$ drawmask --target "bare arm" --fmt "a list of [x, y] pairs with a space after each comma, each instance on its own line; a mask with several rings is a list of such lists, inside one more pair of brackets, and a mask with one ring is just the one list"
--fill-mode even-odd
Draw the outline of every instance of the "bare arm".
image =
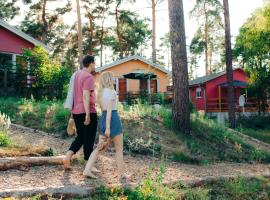
[[84, 124], [87, 125], [91, 124], [90, 123], [90, 92], [87, 90], [83, 90], [83, 101], [84, 107], [86, 114], [85, 120]]
[[112, 99], [108, 102], [107, 109], [106, 122], [106, 126], [105, 135], [106, 137], [110, 137], [110, 123], [111, 121], [112, 107], [114, 99]]

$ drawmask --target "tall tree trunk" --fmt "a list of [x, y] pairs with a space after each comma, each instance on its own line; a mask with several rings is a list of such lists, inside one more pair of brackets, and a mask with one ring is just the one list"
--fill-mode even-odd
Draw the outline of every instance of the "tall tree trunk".
[[46, 42], [48, 31], [48, 23], [46, 19], [46, 12], [47, 0], [43, 0], [42, 15], [42, 20], [43, 24], [42, 31], [41, 40], [43, 43], [47, 43]]
[[123, 41], [122, 36], [119, 30], [119, 7], [121, 3], [120, 1], [119, 1], [116, 6], [115, 12], [116, 24], [116, 30], [119, 44], [120, 52], [120, 58], [123, 58], [124, 53], [123, 50]]
[[213, 58], [213, 44], [214, 43], [210, 42], [209, 47], [209, 55], [208, 53], [209, 57], [209, 74], [212, 74], [213, 72], [213, 68], [212, 64]]
[[155, 64], [157, 60], [156, 55], [156, 0], [151, 0], [152, 2], [152, 60]]
[[209, 73], [208, 54], [208, 36], [209, 38], [208, 33], [208, 17], [206, 7], [206, 2], [204, 2], [204, 8], [205, 22], [204, 26], [205, 46], [205, 74], [208, 75]]
[[190, 122], [189, 99], [188, 75], [187, 53], [186, 48], [186, 41], [185, 30], [184, 17], [183, 4], [182, 0], [168, 0], [169, 9], [170, 25], [170, 34], [171, 50], [172, 64], [173, 86], [173, 90], [174, 94], [172, 112], [173, 110], [173, 120], [175, 124], [178, 129], [185, 133], [190, 133]]
[[83, 56], [82, 40], [82, 34], [81, 19], [80, 7], [80, 3], [79, 0], [76, 0], [77, 7], [77, 11], [78, 25], [78, 44], [79, 58], [80, 68], [82, 68], [82, 64], [81, 63]]
[[230, 127], [233, 128], [237, 127], [236, 126], [235, 117], [235, 109], [234, 96], [233, 77], [232, 58], [231, 42], [230, 23], [229, 7], [228, 0], [223, 0], [224, 13], [225, 25], [225, 38], [226, 58], [226, 70], [227, 74], [228, 90], [228, 101], [229, 119]]

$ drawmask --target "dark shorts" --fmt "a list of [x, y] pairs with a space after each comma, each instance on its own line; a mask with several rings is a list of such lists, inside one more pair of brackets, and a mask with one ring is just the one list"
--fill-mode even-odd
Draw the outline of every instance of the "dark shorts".
[[[122, 127], [119, 115], [118, 114], [117, 110], [113, 110], [111, 115], [110, 130], [110, 137], [113, 138], [113, 137], [122, 133]], [[98, 129], [101, 135], [103, 135], [105, 134], [106, 126], [106, 118], [107, 112], [105, 111], [103, 111], [100, 119], [99, 120], [98, 125]]]

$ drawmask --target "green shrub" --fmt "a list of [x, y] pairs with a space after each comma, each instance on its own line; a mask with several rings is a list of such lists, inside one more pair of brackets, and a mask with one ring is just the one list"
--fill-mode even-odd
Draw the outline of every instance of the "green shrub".
[[210, 192], [206, 189], [200, 188], [196, 188], [194, 189], [189, 189], [185, 192], [184, 193], [184, 194], [182, 199], [185, 200], [207, 200], [211, 198], [208, 196], [208, 192]]
[[176, 150], [172, 152], [172, 160], [177, 162], [186, 163], [191, 163], [195, 164], [193, 163], [198, 164], [199, 162], [200, 161], [196, 159], [191, 157], [191, 156], [184, 152], [182, 151]]
[[260, 182], [256, 181], [248, 181], [248, 182], [243, 178], [240, 177], [230, 181], [226, 181], [224, 185], [229, 194], [233, 199], [238, 200], [244, 199], [246, 200], [250, 199], [250, 200], [254, 199], [254, 194], [256, 197], [256, 194], [261, 187]]
[[258, 163], [260, 163], [262, 161], [264, 154], [263, 156], [263, 152], [257, 149], [253, 149], [250, 154], [250, 160], [254, 161]]
[[10, 145], [11, 143], [11, 141], [7, 135], [6, 132], [2, 131], [0, 131], [0, 147], [5, 147]]
[[238, 119], [238, 124], [245, 128], [254, 129], [270, 129], [270, 115], [264, 116], [252, 115], [250, 116], [240, 116]]

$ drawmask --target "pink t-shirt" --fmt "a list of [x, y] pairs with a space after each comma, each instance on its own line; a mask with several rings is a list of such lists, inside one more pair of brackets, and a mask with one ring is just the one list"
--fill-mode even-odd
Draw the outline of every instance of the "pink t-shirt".
[[81, 70], [77, 72], [74, 82], [74, 100], [73, 107], [71, 111], [74, 114], [79, 114], [86, 113], [84, 108], [83, 99], [83, 90], [88, 90], [90, 93], [90, 113], [96, 113], [95, 102], [95, 93], [94, 89], [95, 89], [94, 79], [93, 75], [88, 72], [85, 70]]

